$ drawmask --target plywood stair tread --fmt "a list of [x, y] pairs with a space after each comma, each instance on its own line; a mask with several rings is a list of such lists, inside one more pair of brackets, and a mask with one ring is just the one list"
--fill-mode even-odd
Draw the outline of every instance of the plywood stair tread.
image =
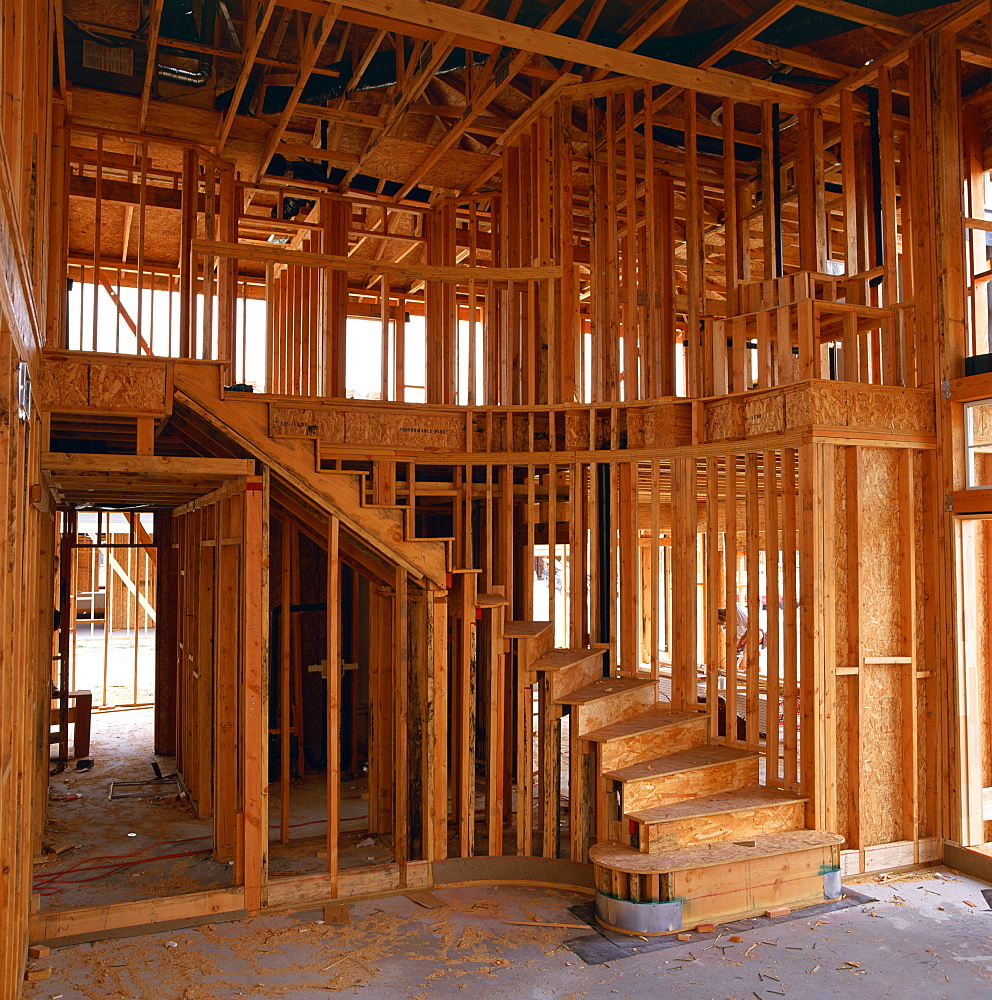
[[619, 693], [656, 685], [655, 681], [648, 679], [620, 678], [604, 678], [569, 693], [562, 699], [557, 700], [555, 704], [568, 705], [583, 705], [603, 699]]
[[657, 706], [630, 718], [613, 723], [580, 735], [581, 739], [598, 743], [608, 743], [661, 730], [668, 726], [682, 724], [698, 720], [706, 721], [705, 713], [674, 711], [664, 706]]
[[509, 601], [504, 595], [496, 593], [481, 593], [476, 596], [476, 606], [482, 608], [489, 608], [509, 605]]
[[845, 838], [838, 834], [812, 830], [792, 830], [731, 841], [718, 841], [682, 847], [656, 854], [645, 854], [633, 847], [616, 843], [601, 843], [590, 847], [590, 860], [603, 868], [637, 874], [657, 874], [726, 865], [843, 844]]
[[756, 785], [744, 788], [729, 790], [710, 795], [636, 811], [626, 814], [628, 818], [644, 824], [657, 824], [774, 806], [801, 803], [807, 801], [804, 797], [779, 789]]
[[562, 671], [591, 659], [596, 658], [602, 659], [603, 650], [585, 648], [567, 648], [563, 649], [553, 649], [541, 655], [531, 665], [531, 669], [537, 671]]
[[551, 622], [547, 621], [522, 621], [510, 621], [505, 623], [503, 634], [505, 638], [520, 638], [527, 639], [534, 638], [540, 635], [551, 626]]
[[719, 765], [747, 758], [758, 758], [757, 754], [749, 750], [713, 745], [697, 747], [631, 765], [605, 773], [604, 777], [623, 782], [643, 780]]

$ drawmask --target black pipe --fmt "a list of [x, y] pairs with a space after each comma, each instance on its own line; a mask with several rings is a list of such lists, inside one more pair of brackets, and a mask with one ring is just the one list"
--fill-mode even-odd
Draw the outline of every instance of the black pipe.
[[610, 594], [612, 585], [611, 557], [612, 550], [610, 470], [610, 463], [597, 463], [597, 505], [598, 559], [599, 602], [598, 615], [599, 619], [598, 634], [598, 642], [611, 642]]
[[[871, 151], [872, 207], [874, 252], [874, 266], [885, 266], [884, 251], [881, 182], [880, 132], [879, 123], [879, 96], [876, 88], [864, 88], [867, 92], [867, 98], [869, 114], [869, 128]], [[883, 276], [877, 276], [869, 281], [870, 286], [879, 285]]]
[[772, 185], [775, 251], [775, 277], [784, 277], [783, 229], [782, 208], [781, 173], [780, 112], [779, 103], [773, 103], [772, 108]]

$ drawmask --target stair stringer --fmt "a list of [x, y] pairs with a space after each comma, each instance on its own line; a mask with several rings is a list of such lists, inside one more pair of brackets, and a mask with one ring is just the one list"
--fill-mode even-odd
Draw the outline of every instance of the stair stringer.
[[221, 398], [217, 372], [212, 365], [175, 363], [174, 386], [176, 399], [254, 456], [321, 509], [338, 517], [347, 528], [387, 559], [401, 566], [418, 579], [425, 578], [436, 589], [447, 589], [447, 562], [445, 542], [426, 539], [406, 538], [403, 513], [397, 509], [363, 505], [359, 477], [317, 471], [313, 441], [290, 438], [272, 438], [269, 433], [269, 401], [244, 394], [244, 398]]

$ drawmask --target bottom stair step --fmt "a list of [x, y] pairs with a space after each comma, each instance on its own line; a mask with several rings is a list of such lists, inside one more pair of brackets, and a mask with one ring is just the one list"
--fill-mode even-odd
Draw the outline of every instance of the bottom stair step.
[[597, 884], [597, 914], [601, 922], [615, 930], [637, 934], [661, 934], [706, 923], [717, 923], [759, 915], [772, 907], [786, 906], [796, 908], [812, 905], [840, 895], [839, 853], [845, 839], [838, 834], [809, 830], [793, 830], [732, 841], [719, 841], [648, 855], [626, 845], [609, 843], [595, 844], [590, 851]]

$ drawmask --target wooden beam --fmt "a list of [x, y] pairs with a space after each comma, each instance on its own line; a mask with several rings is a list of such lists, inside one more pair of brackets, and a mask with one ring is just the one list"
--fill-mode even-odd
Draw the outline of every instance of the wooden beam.
[[473, 279], [501, 282], [552, 279], [561, 278], [562, 268], [555, 265], [527, 268], [505, 268], [404, 264], [356, 259], [351, 257], [291, 250], [275, 246], [251, 245], [202, 240], [195, 240], [192, 247], [195, 253], [249, 260], [277, 263], [329, 267], [333, 269], [369, 274], [385, 274], [417, 280], [431, 280], [466, 283]]
[[283, 134], [291, 118], [296, 105], [336, 21], [341, 8], [341, 4], [330, 4], [324, 14], [312, 17], [307, 29], [307, 38], [306, 45], [300, 55], [300, 64], [296, 82], [284, 108], [255, 166], [253, 179], [256, 184], [264, 173], [270, 159], [276, 151]]
[[755, 101], [765, 97], [791, 107], [807, 105], [811, 96], [797, 89], [772, 84], [720, 70], [700, 70], [559, 35], [537, 28], [530, 28], [467, 11], [455, 9], [423, 0], [348, 0], [343, 6], [350, 10], [386, 12], [399, 20], [413, 24], [445, 29], [474, 41], [499, 44], [555, 59], [563, 59], [632, 76], [640, 80], [686, 88], [710, 95], [733, 97], [742, 101]]
[[164, 0], [151, 0], [149, 16], [149, 28], [145, 72], [142, 86], [140, 107], [138, 119], [138, 132], [143, 131], [145, 126], [152, 88], [157, 70], [157, 49], [164, 4]]
[[921, 26], [914, 22], [842, 0], [802, 0], [802, 7], [841, 18], [860, 24], [883, 29], [899, 35], [910, 36], [922, 30]]
[[[632, 51], [656, 33], [660, 29], [676, 19], [686, 4], [688, 0], [664, 0], [658, 6], [649, 6], [646, 19], [627, 36], [617, 47], [619, 51]], [[607, 74], [608, 70], [602, 68], [597, 70], [592, 74], [591, 79], [596, 80], [600, 79]]]
[[973, 0], [963, 5], [956, 5], [954, 9], [938, 22], [911, 35], [880, 57], [855, 71], [824, 92], [814, 98], [814, 106], [823, 107], [837, 100], [842, 92], [854, 90], [874, 78], [880, 65], [892, 66], [904, 59], [912, 47], [925, 36], [942, 31], [955, 31], [977, 19], [988, 10], [988, 0]]
[[263, 40], [272, 15], [276, 7], [276, 0], [262, 0], [261, 4], [255, 8], [255, 16], [251, 34], [243, 57], [244, 61], [232, 95], [231, 103], [221, 121], [217, 137], [216, 150], [217, 156], [221, 155], [237, 115], [240, 102], [251, 75], [259, 49]]

